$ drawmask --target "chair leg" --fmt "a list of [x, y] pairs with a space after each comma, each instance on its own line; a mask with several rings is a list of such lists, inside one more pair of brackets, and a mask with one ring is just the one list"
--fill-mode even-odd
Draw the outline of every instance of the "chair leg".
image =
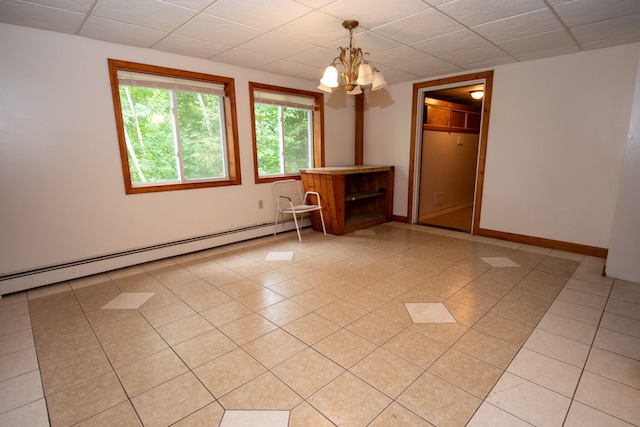
[[320, 215], [321, 217], [321, 221], [323, 229], [324, 235], [326, 238], [326, 230], [324, 221], [323, 216], [322, 210], [319, 210]]
[[279, 211], [277, 211], [276, 214], [274, 229], [274, 236], [276, 236], [277, 232], [277, 228], [279, 216]]
[[302, 243], [301, 236], [298, 224], [297, 216], [294, 212], [293, 216], [296, 229], [298, 236], [299, 242]]

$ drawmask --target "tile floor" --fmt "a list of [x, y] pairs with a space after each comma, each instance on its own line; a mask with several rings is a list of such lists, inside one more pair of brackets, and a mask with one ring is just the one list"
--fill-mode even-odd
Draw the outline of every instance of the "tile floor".
[[601, 277], [604, 260], [425, 227], [393, 223], [337, 238], [306, 230], [301, 245], [291, 232], [8, 295], [0, 301], [0, 426], [130, 425], [297, 426], [640, 426], [640, 284]]

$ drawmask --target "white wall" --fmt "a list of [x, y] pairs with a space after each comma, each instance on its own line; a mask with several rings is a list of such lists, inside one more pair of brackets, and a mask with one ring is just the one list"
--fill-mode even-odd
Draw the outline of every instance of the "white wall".
[[[494, 68], [494, 82], [480, 227], [488, 229], [600, 247], [608, 247], [627, 133], [640, 47], [638, 43], [533, 61], [498, 66]], [[377, 163], [390, 163], [396, 166], [394, 214], [407, 216], [409, 158], [412, 84], [399, 84], [369, 95], [369, 109], [365, 116], [365, 158]], [[386, 102], [384, 98], [392, 98], [396, 103]]]
[[[9, 25], [0, 23], [0, 146], [0, 275], [161, 243], [274, 221], [273, 191], [269, 184], [254, 185], [248, 81], [252, 81], [316, 91], [315, 82], [287, 77], [147, 49], [135, 48], [68, 35]], [[235, 78], [242, 180], [242, 185], [238, 186], [133, 195], [125, 196], [107, 65], [107, 57], [226, 76]], [[325, 95], [325, 121], [326, 165], [353, 164], [354, 117], [352, 100]], [[264, 200], [265, 209], [258, 209], [258, 199]]]
[[635, 91], [622, 174], [620, 189], [618, 196], [610, 245], [606, 266], [608, 275], [613, 277], [640, 283], [640, 265], [638, 261], [640, 257], [640, 68], [636, 80]]

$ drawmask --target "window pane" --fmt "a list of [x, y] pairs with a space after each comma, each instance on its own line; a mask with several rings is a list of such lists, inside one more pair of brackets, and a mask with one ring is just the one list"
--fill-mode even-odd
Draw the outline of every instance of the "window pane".
[[175, 146], [173, 124], [171, 110], [170, 91], [138, 87], [120, 86], [120, 95], [131, 178], [132, 184], [137, 184], [158, 181], [174, 181], [179, 179]]
[[268, 175], [281, 173], [280, 133], [278, 106], [255, 103], [255, 117], [256, 139], [259, 175]]
[[227, 173], [224, 169], [223, 149], [224, 143], [221, 126], [220, 107], [220, 100], [218, 96], [189, 92], [176, 92], [180, 132], [180, 138], [185, 179], [189, 180], [224, 177]]
[[284, 125], [285, 173], [296, 173], [302, 168], [307, 168], [312, 166], [310, 155], [310, 122], [309, 118], [310, 114], [309, 110], [302, 109], [283, 107]]

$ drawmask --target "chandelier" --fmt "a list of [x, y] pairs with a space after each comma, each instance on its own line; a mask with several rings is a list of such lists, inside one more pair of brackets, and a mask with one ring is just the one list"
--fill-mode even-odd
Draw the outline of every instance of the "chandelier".
[[[341, 24], [345, 29], [349, 30], [349, 48], [338, 47], [339, 54], [326, 69], [318, 87], [318, 88], [331, 94], [334, 88], [339, 86], [339, 80], [343, 81], [348, 94], [353, 95], [361, 94], [363, 87], [369, 87], [374, 91], [386, 87], [387, 83], [381, 73], [374, 67], [365, 60], [364, 56], [370, 54], [367, 52], [362, 52], [361, 48], [354, 47], [353, 42], [353, 30], [359, 25], [358, 21], [352, 20], [346, 20]], [[339, 61], [344, 69], [339, 77], [337, 66]]]

